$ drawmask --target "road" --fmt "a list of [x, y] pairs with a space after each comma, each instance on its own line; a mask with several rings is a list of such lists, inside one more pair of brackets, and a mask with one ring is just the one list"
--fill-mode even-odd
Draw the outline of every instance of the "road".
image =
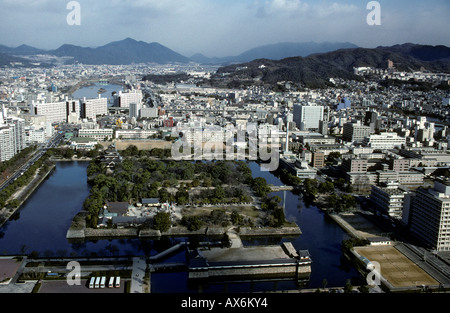
[[57, 147], [60, 142], [64, 136], [64, 133], [58, 133], [53, 136], [50, 140], [36, 150], [30, 160], [29, 160], [24, 164], [13, 174], [5, 181], [0, 185], [0, 191], [8, 186], [24, 173], [38, 160], [46, 153], [48, 149], [52, 148]]

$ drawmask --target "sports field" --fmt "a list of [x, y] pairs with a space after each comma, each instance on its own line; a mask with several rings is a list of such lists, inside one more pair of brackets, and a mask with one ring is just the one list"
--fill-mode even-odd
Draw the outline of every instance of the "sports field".
[[424, 285], [431, 286], [440, 284], [418, 266], [399, 251], [393, 246], [365, 246], [363, 247], [354, 247], [354, 249], [357, 253], [371, 261], [377, 261], [380, 265], [380, 275], [386, 280], [395, 288], [414, 287]]

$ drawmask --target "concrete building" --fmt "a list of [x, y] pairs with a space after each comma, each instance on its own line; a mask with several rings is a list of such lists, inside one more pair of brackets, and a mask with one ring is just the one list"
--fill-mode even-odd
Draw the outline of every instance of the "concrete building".
[[312, 166], [315, 168], [323, 168], [325, 165], [325, 156], [324, 152], [320, 151], [314, 151], [312, 154]]
[[4, 125], [0, 127], [0, 161], [6, 161], [10, 159], [15, 155], [14, 148], [14, 134], [12, 129], [8, 126]]
[[355, 142], [360, 142], [361, 144], [365, 138], [370, 136], [371, 130], [369, 126], [362, 125], [359, 121], [357, 122], [353, 122], [345, 123], [343, 127], [343, 139], [346, 141], [354, 143]]
[[68, 118], [71, 113], [75, 113], [76, 116], [80, 117], [80, 106], [78, 101], [65, 99], [67, 101], [63, 101], [51, 103], [40, 103], [32, 105], [33, 109], [33, 113], [36, 115], [42, 115], [46, 117], [46, 121], [51, 123], [55, 123], [68, 122]]
[[345, 173], [366, 173], [368, 168], [368, 160], [366, 159], [348, 158], [344, 158], [342, 162], [342, 167]]
[[143, 107], [142, 109], [141, 107], [140, 116], [143, 118], [157, 118], [158, 116], [158, 108], [154, 107], [153, 108], [147, 107]]
[[319, 124], [320, 121], [323, 121], [324, 110], [324, 106], [309, 105], [299, 104], [295, 104], [293, 112], [293, 119], [297, 126], [301, 130], [307, 130], [314, 129], [318, 130], [320, 125]]
[[309, 164], [305, 161], [296, 159], [295, 157], [287, 157], [284, 156], [280, 157], [280, 164], [279, 164], [281, 168], [285, 169], [293, 175], [294, 175], [302, 179], [315, 179], [317, 176], [317, 170], [308, 165]]
[[396, 133], [387, 132], [376, 135], [369, 135], [371, 136], [365, 138], [363, 142], [363, 144], [370, 147], [374, 149], [390, 149], [399, 148], [403, 147], [406, 143], [406, 139], [407, 138], [398, 136]]
[[108, 107], [107, 98], [102, 98], [100, 93], [97, 99], [89, 99], [83, 98], [85, 99], [80, 100], [80, 118], [85, 119], [83, 118], [94, 119], [98, 116], [105, 115], [109, 114], [108, 113]]
[[134, 90], [125, 93], [121, 91], [119, 91], [119, 93], [115, 95], [115, 106], [123, 108], [129, 108], [131, 103], [141, 103], [143, 99], [143, 96], [142, 91], [138, 90]]
[[105, 138], [112, 139], [113, 135], [113, 129], [109, 128], [97, 128], [95, 129], [80, 129], [78, 132], [78, 137], [83, 138], [92, 138], [98, 140], [104, 140]]
[[429, 246], [438, 251], [450, 251], [450, 181], [445, 178], [440, 178], [435, 181], [434, 188], [419, 188], [416, 192], [415, 196], [411, 198], [411, 204], [409, 216], [409, 224], [411, 233], [416, 237]]
[[400, 219], [402, 218], [403, 209], [404, 205], [404, 199], [407, 192], [398, 182], [394, 182], [390, 182], [381, 184], [380, 186], [373, 185], [371, 190], [370, 199], [378, 211], [384, 214], [386, 214], [393, 218]]

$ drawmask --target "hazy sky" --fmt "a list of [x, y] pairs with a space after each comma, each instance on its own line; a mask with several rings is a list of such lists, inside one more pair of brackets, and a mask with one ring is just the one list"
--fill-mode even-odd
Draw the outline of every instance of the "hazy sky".
[[236, 55], [256, 46], [280, 42], [327, 41], [347, 41], [362, 47], [375, 47], [381, 45], [390, 45], [408, 42], [435, 45], [441, 44], [450, 46], [450, 0], [401, 0], [380, 0], [381, 18], [381, 25], [369, 26], [366, 19], [371, 10], [367, 9], [368, 0], [315, 0], [111, 0], [79, 0], [81, 25], [69, 25], [67, 21], [69, 0], [0, 0], [0, 44], [13, 47], [25, 44], [44, 49], [54, 49], [66, 43], [88, 47], [99, 46], [128, 37], [147, 42], [158, 42], [188, 57], [195, 53], [202, 53], [209, 57], [218, 56]]

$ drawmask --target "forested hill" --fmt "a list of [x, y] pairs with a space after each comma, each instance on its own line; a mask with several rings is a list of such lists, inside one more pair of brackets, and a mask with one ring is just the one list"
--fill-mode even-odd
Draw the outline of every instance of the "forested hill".
[[316, 54], [306, 57], [294, 57], [283, 59], [278, 61], [265, 59], [260, 59], [245, 63], [231, 65], [219, 68], [215, 75], [210, 80], [211, 85], [216, 86], [234, 88], [251, 84], [258, 84], [272, 86], [278, 82], [289, 81], [307, 87], [323, 87], [330, 85], [329, 78], [336, 78], [359, 80], [363, 79], [353, 73], [353, 67], [365, 67], [386, 68], [388, 59], [393, 61], [396, 68], [402, 71], [417, 71], [424, 69], [434, 72], [450, 72], [450, 61], [442, 59], [427, 61], [416, 58], [410, 55], [379, 48], [374, 49], [356, 48], [354, 49], [346, 49], [320, 54]]

